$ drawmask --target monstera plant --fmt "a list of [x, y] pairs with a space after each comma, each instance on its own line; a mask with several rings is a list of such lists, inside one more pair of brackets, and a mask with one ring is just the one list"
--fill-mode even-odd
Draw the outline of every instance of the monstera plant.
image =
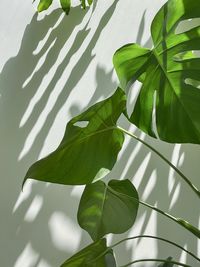
[[[174, 169], [194, 193], [199, 201], [200, 191], [186, 176], [154, 148], [133, 134], [122, 128], [118, 123], [119, 116], [123, 115], [140, 129], [152, 137], [171, 143], [200, 143], [200, 92], [198, 88], [198, 83], [200, 75], [200, 60], [195, 51], [199, 49], [200, 43], [200, 26], [191, 29], [177, 34], [177, 27], [181, 21], [200, 17], [199, 4], [197, 0], [169, 0], [157, 13], [151, 25], [151, 33], [154, 45], [152, 50], [143, 48], [136, 44], [127, 44], [115, 52], [113, 62], [120, 81], [120, 85], [111, 97], [95, 104], [83, 113], [68, 122], [64, 136], [58, 148], [49, 155], [33, 164], [29, 169], [23, 182], [30, 178], [35, 180], [68, 185], [86, 185], [80, 201], [77, 217], [79, 225], [89, 233], [93, 242], [64, 262], [60, 267], [113, 267], [117, 265], [114, 254], [114, 248], [121, 243], [131, 239], [139, 239], [143, 238], [156, 239], [177, 247], [194, 258], [199, 266], [200, 259], [192, 252], [171, 241], [161, 237], [145, 235], [130, 237], [110, 246], [107, 245], [106, 235], [110, 233], [117, 234], [123, 233], [132, 227], [136, 219], [139, 205], [152, 209], [185, 228], [196, 238], [200, 238], [200, 230], [186, 221], [171, 215], [145, 202], [140, 198], [134, 185], [128, 180], [111, 180], [107, 183], [102, 180], [112, 169], [117, 160], [118, 154], [122, 148], [125, 136], [130, 136], [150, 149]], [[126, 105], [129, 90], [133, 90], [132, 84], [137, 80], [143, 83], [131, 115], [128, 117]], [[140, 259], [127, 263], [121, 267], [131, 266], [139, 262], [160, 262], [159, 267], [171, 267], [175, 265], [184, 266], [192, 266], [172, 260], [169, 256], [167, 259]], [[61, 5], [69, 9], [70, 1], [61, 1]], [[45, 4], [46, 9], [51, 1], [41, 0], [39, 5]], [[81, 1], [84, 8], [86, 1]], [[89, 5], [93, 1], [88, 1]]]

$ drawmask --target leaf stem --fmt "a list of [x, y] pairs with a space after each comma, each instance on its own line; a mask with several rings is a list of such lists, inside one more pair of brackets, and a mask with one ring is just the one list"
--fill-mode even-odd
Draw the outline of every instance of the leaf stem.
[[191, 252], [182, 247], [174, 242], [166, 239], [164, 238], [148, 235], [137, 235], [139, 236], [129, 237], [124, 239], [119, 241], [119, 242], [116, 243], [109, 247], [111, 248], [111, 249], [115, 247], [124, 242], [131, 240], [143, 238], [147, 238], [160, 240], [175, 246], [179, 248], [187, 253], [198, 261], [200, 261], [200, 259], [195, 255]]
[[185, 267], [192, 267], [192, 266], [182, 263], [171, 260], [172, 261], [161, 259], [138, 259], [140, 260], [135, 260], [131, 262], [130, 262], [127, 264], [120, 266], [121, 267], [126, 267], [132, 265], [136, 263], [143, 262], [157, 262], [170, 263]]
[[200, 233], [199, 229], [198, 229], [184, 220], [179, 218], [177, 218], [161, 210], [145, 202], [136, 200], [138, 201], [138, 202], [144, 206], [145, 206], [152, 209], [161, 214], [169, 218], [185, 228], [186, 229], [192, 233], [197, 237], [200, 238]]
[[166, 158], [163, 155], [150, 145], [135, 135], [124, 129], [119, 126], [117, 126], [117, 128], [126, 134], [130, 136], [136, 140], [140, 142], [150, 149], [166, 162], [169, 166], [173, 168], [183, 179], [191, 188], [197, 195], [200, 199], [200, 192], [196, 186], [192, 184], [192, 183], [181, 171]]
[[[128, 196], [130, 197], [129, 198], [133, 199], [133, 201], [137, 202], [142, 205], [147, 207], [163, 215], [168, 218], [169, 218], [189, 231], [197, 237], [200, 238], [200, 230], [186, 221], [180, 218], [177, 218], [163, 211], [158, 208], [147, 203], [137, 199], [137, 198]], [[117, 195], [124, 195], [121, 193], [117, 192], [111, 188], [110, 187], [110, 191]]]

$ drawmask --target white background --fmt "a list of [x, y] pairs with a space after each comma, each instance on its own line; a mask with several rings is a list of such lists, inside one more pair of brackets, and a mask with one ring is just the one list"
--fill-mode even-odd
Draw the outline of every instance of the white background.
[[[112, 67], [112, 56], [119, 47], [127, 43], [134, 42], [150, 47], [150, 22], [165, 0], [155, 0], [99, 0], [95, 7], [83, 12], [79, 7], [75, 7], [67, 17], [63, 14], [56, 1], [50, 10], [39, 15], [36, 11], [36, 2], [17, 0], [10, 1], [0, 0], [0, 35], [0, 155], [1, 184], [0, 189], [0, 266], [7, 267], [57, 267], [74, 253], [91, 242], [87, 233], [80, 229], [76, 220], [76, 214], [81, 193], [83, 187], [76, 188], [28, 181], [22, 193], [21, 188], [24, 175], [31, 164], [55, 149], [62, 138], [66, 124], [70, 118], [78, 114], [94, 103], [107, 97], [113, 93], [119, 83]], [[123, 178], [131, 179], [138, 189], [141, 199], [166, 211], [173, 215], [184, 218], [199, 227], [199, 201], [184, 182], [158, 157], [142, 145], [127, 137], [124, 149], [120, 154], [118, 162], [109, 176], [114, 179]], [[109, 243], [115, 242], [123, 237], [139, 234], [149, 234], [164, 237], [176, 242], [197, 254], [200, 249], [200, 244], [190, 233], [166, 218], [146, 208], [141, 207], [135, 224], [129, 232], [118, 236], [109, 235]], [[128, 241], [115, 250], [119, 266], [128, 262], [132, 259], [145, 258], [166, 258], [170, 255], [176, 260], [189, 263], [194, 267], [199, 267], [198, 263], [189, 256], [172, 246], [150, 240]], [[178, 167], [200, 188], [199, 145], [172, 145], [149, 138], [132, 126], [130, 130], [153, 145]], [[129, 129], [128, 123], [121, 119], [121, 125]], [[158, 266], [152, 263], [138, 266]]]

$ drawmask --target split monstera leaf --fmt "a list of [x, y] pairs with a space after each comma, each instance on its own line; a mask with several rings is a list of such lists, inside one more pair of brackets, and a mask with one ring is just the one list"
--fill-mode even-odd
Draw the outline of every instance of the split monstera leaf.
[[[118, 154], [122, 147], [124, 140], [124, 135], [116, 126], [117, 121], [125, 109], [126, 103], [126, 98], [123, 92], [119, 87], [114, 94], [109, 98], [94, 105], [80, 115], [72, 119], [67, 125], [65, 133], [62, 141], [58, 148], [48, 156], [38, 161], [30, 167], [26, 175], [24, 182], [29, 178], [47, 182], [69, 185], [82, 185], [91, 183], [104, 177], [113, 167], [117, 159]], [[77, 126], [83, 122], [87, 124], [85, 127]]]
[[[41, 12], [48, 9], [51, 5], [53, 1], [54, 0], [40, 0], [40, 1], [37, 8], [39, 13], [40, 12]], [[70, 14], [69, 13], [71, 6], [71, 0], [60, 0], [60, 4], [63, 10], [66, 14]], [[85, 9], [88, 4], [90, 6], [93, 2], [93, 0], [87, 0], [87, 3], [86, 0], [80, 0], [82, 8]]]
[[147, 49], [135, 44], [129, 44], [124, 46], [117, 51], [113, 58], [114, 65], [123, 89], [127, 91], [133, 83], [137, 80], [142, 83], [141, 89], [129, 120], [149, 135], [155, 137], [157, 132], [159, 138], [167, 142], [176, 143], [200, 143], [200, 121], [199, 117], [200, 111], [200, 91], [198, 87], [200, 80], [200, 59], [194, 52], [200, 48], [200, 26], [191, 29], [181, 33], [176, 32], [177, 27], [181, 21], [200, 17], [199, 1], [193, 0], [170, 0], [162, 7], [153, 20], [151, 27], [151, 34], [154, 45], [152, 50]]

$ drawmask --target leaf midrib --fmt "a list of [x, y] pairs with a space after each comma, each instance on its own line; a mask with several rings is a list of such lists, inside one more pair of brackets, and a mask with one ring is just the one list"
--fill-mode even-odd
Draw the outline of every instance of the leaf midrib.
[[[67, 145], [64, 143], [57, 149], [62, 150], [69, 149], [72, 145], [76, 145], [82, 143], [84, 140], [93, 136], [104, 132], [119, 129], [115, 126], [112, 126], [98, 131], [94, 131], [94, 132], [76, 140], [78, 135], [76, 135], [70, 142], [69, 141]], [[81, 131], [80, 134], [82, 133]]]
[[104, 205], [105, 207], [106, 196], [108, 188], [108, 185], [104, 184], [105, 186], [103, 197], [101, 208], [100, 207], [101, 214], [98, 225], [97, 238], [97, 239], [101, 238], [99, 236], [99, 232], [101, 228], [103, 215]]

